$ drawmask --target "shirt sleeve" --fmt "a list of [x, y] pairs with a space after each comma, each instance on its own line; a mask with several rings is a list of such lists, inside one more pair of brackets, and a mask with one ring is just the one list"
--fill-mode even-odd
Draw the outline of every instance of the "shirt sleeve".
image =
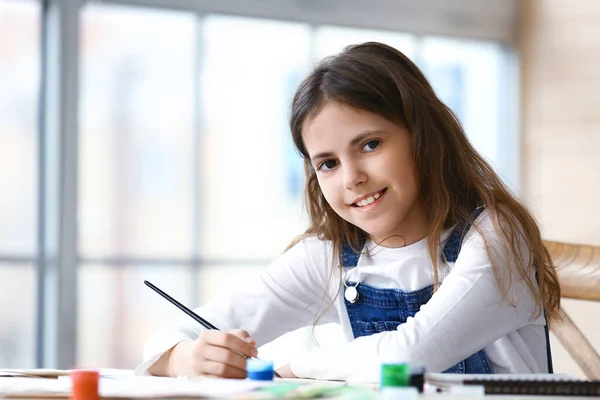
[[[318, 323], [334, 322], [338, 320], [334, 307], [328, 307], [332, 302], [338, 283], [332, 280], [329, 265], [331, 258], [328, 254], [330, 247], [327, 243], [316, 238], [308, 238], [301, 241], [279, 257], [241, 290], [231, 294], [216, 297], [205, 305], [194, 310], [199, 315], [222, 330], [235, 329], [245, 329], [256, 341], [258, 346], [266, 343], [285, 333], [314, 323], [317, 316], [323, 314]], [[144, 348], [144, 361], [136, 370], [136, 374], [147, 374], [147, 370], [163, 353], [183, 340], [195, 340], [204, 328], [188, 316], [185, 316], [156, 331], [147, 342]]]
[[[535, 312], [535, 304], [530, 290], [522, 279], [513, 279], [506, 297], [502, 295], [495, 277], [483, 238], [475, 229], [471, 229], [464, 242], [457, 261], [439, 288], [414, 317], [410, 318], [395, 331], [389, 331], [363, 337], [331, 347], [312, 350], [294, 359], [291, 364], [292, 371], [299, 377], [374, 382], [379, 381], [379, 370], [381, 362], [403, 362], [424, 365], [429, 372], [440, 372], [461, 361], [502, 337], [530, 323]], [[488, 215], [479, 225], [493, 253], [503, 254], [497, 250], [503, 248], [500, 239], [493, 229]], [[504, 272], [510, 271], [506, 257], [498, 259], [498, 267]]]

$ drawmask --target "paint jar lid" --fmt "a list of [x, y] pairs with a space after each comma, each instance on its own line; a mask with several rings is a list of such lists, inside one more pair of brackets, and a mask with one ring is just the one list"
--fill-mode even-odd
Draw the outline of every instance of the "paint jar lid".
[[387, 364], [381, 364], [381, 387], [403, 387], [409, 385], [411, 371], [408, 363], [391, 363]]
[[99, 397], [99, 372], [92, 370], [73, 370], [70, 374], [72, 385], [71, 400], [97, 400]]
[[411, 365], [410, 374], [409, 385], [416, 388], [421, 393], [423, 393], [425, 384], [425, 367], [417, 365]]
[[273, 361], [269, 361], [261, 360], [254, 358], [249, 358], [246, 362], [246, 367], [248, 379], [253, 380], [273, 380], [274, 374], [274, 366]]

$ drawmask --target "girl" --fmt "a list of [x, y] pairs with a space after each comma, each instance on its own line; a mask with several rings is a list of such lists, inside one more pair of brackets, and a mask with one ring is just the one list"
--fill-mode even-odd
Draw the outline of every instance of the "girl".
[[304, 159], [309, 228], [246, 289], [245, 293], [217, 298], [195, 311], [223, 331], [205, 331], [189, 317], [155, 333], [145, 346], [145, 360], [137, 372], [171, 376], [204, 374], [241, 378], [245, 376], [245, 356], [256, 356], [258, 346], [303, 326], [334, 322], [341, 324], [347, 340], [335, 346], [315, 349], [299, 356], [277, 371], [284, 377], [292, 377], [377, 382], [381, 362], [400, 361], [424, 365], [429, 372], [482, 373], [505, 373], [552, 372], [547, 323], [558, 315], [560, 292], [555, 271], [532, 215], [511, 194], [484, 159], [474, 150], [452, 112], [440, 101], [420, 70], [400, 52], [381, 43], [367, 43], [348, 47], [340, 55], [326, 59], [299, 85], [292, 104], [291, 130], [296, 147]]

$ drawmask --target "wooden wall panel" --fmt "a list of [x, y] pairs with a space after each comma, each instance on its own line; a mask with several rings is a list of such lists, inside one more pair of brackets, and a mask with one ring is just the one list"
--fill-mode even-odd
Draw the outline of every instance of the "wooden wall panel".
[[[522, 65], [523, 173], [521, 193], [540, 223], [545, 238], [560, 241], [600, 245], [600, 0], [527, 0], [522, 3], [519, 43]], [[565, 308], [596, 348], [600, 348], [600, 305], [570, 301], [565, 303]], [[556, 370], [581, 376], [581, 372], [558, 344], [554, 341]]]

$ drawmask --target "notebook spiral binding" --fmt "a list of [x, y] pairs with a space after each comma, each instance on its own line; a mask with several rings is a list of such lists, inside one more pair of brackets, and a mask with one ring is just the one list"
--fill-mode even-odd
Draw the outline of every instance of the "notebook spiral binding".
[[479, 385], [483, 386], [486, 394], [515, 395], [551, 395], [574, 396], [600, 396], [600, 381], [568, 380], [561, 380], [557, 381], [545, 380], [501, 379], [503, 380], [481, 379], [471, 379], [463, 381], [464, 385]]

